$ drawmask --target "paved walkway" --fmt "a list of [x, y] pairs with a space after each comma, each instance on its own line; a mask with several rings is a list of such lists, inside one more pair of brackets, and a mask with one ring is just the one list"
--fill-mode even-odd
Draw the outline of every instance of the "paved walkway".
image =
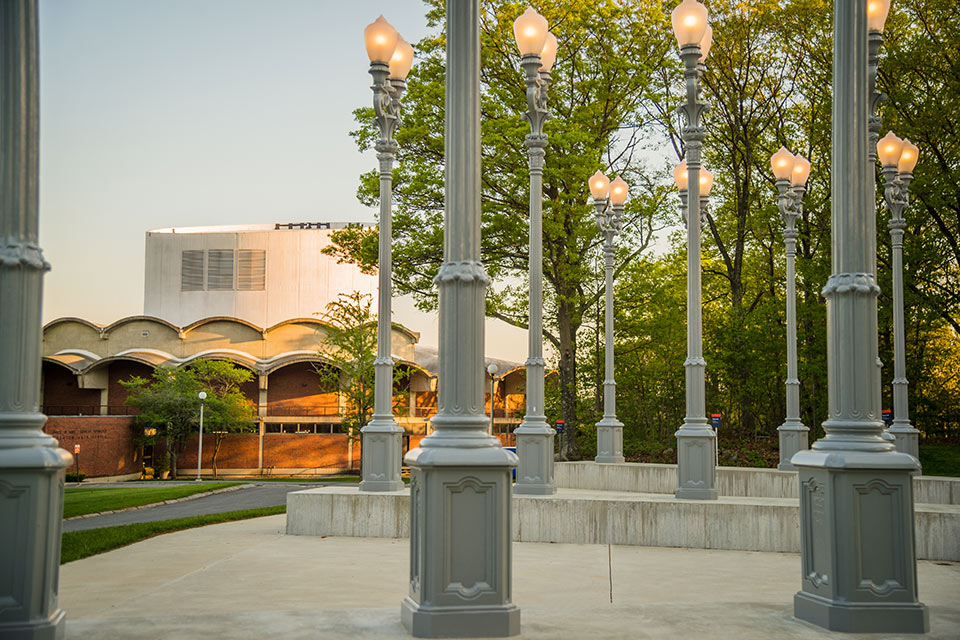
[[[282, 482], [260, 484], [235, 491], [211, 495], [193, 500], [172, 504], [161, 504], [157, 506], [94, 517], [63, 521], [63, 531], [67, 532], [144, 522], [150, 522], [247, 509], [260, 508], [285, 504], [287, 493], [317, 487], [317, 483], [301, 484]], [[123, 488], [131, 486], [124, 483]], [[148, 486], [156, 487], [156, 483]]]
[[[285, 515], [204, 527], [152, 538], [115, 551], [64, 565], [61, 569], [60, 603], [67, 613], [66, 638], [90, 640], [142, 640], [144, 633], [161, 638], [220, 640], [348, 638], [362, 640], [408, 639], [400, 623], [400, 601], [407, 595], [408, 547], [407, 540], [294, 536], [285, 536]], [[857, 635], [830, 633], [792, 619], [792, 599], [800, 584], [799, 555], [791, 554], [617, 546], [612, 547], [613, 604], [611, 600], [606, 545], [514, 543], [513, 600], [522, 610], [522, 638], [532, 640], [735, 638], [745, 640], [842, 638], [848, 640], [886, 640], [897, 636], [882, 634]], [[918, 562], [920, 595], [930, 609], [931, 633], [922, 638], [942, 640], [960, 638], [960, 563]]]

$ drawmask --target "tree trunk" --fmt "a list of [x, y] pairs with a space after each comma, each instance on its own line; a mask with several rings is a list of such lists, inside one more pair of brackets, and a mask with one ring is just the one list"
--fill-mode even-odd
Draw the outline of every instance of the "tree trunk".
[[579, 448], [577, 440], [577, 400], [576, 377], [576, 330], [573, 325], [570, 303], [561, 297], [561, 301], [558, 307], [558, 330], [561, 348], [559, 370], [560, 378], [561, 412], [566, 425], [561, 454], [561, 460], [579, 459]]

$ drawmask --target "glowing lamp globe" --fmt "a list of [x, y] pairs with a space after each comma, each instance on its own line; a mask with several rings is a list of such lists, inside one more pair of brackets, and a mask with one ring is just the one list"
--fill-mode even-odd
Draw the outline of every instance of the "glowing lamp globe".
[[912, 173], [918, 161], [919, 151], [918, 147], [912, 143], [907, 139], [903, 139], [903, 145], [902, 152], [899, 159], [898, 166], [898, 172], [903, 173]]
[[610, 180], [599, 170], [588, 180], [589, 187], [592, 197], [596, 200], [606, 199], [610, 189]]
[[707, 26], [708, 12], [705, 6], [696, 0], [684, 0], [671, 13], [672, 26], [679, 46], [698, 44], [702, 43]]
[[625, 203], [629, 194], [629, 187], [625, 181], [619, 176], [610, 183], [610, 200], [613, 205], [621, 205]]
[[398, 32], [381, 15], [364, 29], [364, 38], [366, 50], [371, 63], [381, 63], [388, 64], [393, 56], [399, 36]]
[[713, 31], [712, 27], [708, 24], [700, 44], [701, 50], [701, 55], [699, 59], [700, 62], [704, 62], [710, 51], [712, 45]]
[[532, 8], [528, 7], [526, 11], [514, 21], [513, 27], [516, 43], [522, 55], [539, 54], [543, 51], [548, 33], [548, 24], [546, 19]]
[[414, 57], [414, 48], [401, 37], [399, 37], [397, 45], [389, 63], [389, 77], [401, 80], [405, 80], [412, 66]]
[[701, 197], [709, 196], [711, 190], [714, 182], [714, 176], [706, 168], [702, 167], [698, 171], [699, 176], [700, 194]]
[[771, 156], [771, 167], [775, 177], [778, 179], [791, 179], [794, 166], [796, 159], [785, 147], [781, 146], [779, 150]]
[[797, 155], [795, 158], [795, 162], [793, 167], [791, 180], [793, 186], [801, 186], [806, 184], [811, 170], [811, 165], [808, 160], [801, 156]]
[[686, 191], [688, 187], [688, 173], [685, 160], [678, 164], [672, 173], [678, 190]]
[[883, 166], [897, 166], [901, 156], [903, 148], [903, 140], [900, 139], [891, 131], [878, 141], [877, 146], [877, 151], [880, 161]]
[[867, 15], [868, 29], [871, 31], [883, 31], [884, 25], [888, 15], [890, 7], [890, 0], [867, 0]]
[[556, 36], [549, 32], [548, 31], [545, 44], [541, 53], [541, 71], [549, 72], [552, 68], [556, 59], [558, 44]]

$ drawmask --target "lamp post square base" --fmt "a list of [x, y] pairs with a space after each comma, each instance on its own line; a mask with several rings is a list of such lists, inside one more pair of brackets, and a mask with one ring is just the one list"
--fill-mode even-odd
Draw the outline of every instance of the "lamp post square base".
[[893, 423], [887, 431], [888, 434], [893, 435], [895, 444], [897, 451], [911, 455], [918, 460], [919, 467], [919, 431], [915, 428], [907, 421], [900, 423], [895, 419]]
[[777, 428], [778, 432], [780, 459], [777, 470], [793, 471], [796, 469], [791, 462], [792, 457], [799, 451], [809, 449], [808, 438], [809, 432], [809, 428], [799, 422], [795, 423], [787, 422]]
[[405, 487], [401, 479], [402, 445], [403, 429], [391, 421], [385, 424], [379, 424], [376, 420], [362, 429], [362, 468], [363, 478], [359, 487], [360, 491], [380, 492], [401, 490]]
[[622, 452], [623, 432], [623, 425], [618, 421], [605, 418], [596, 424], [597, 432], [597, 455], [594, 462], [601, 463], [624, 463], [625, 459]]
[[410, 500], [410, 571], [409, 594], [402, 605], [402, 623], [414, 637], [504, 637], [520, 633], [520, 610], [511, 602], [511, 472], [518, 458], [510, 451], [497, 446], [469, 449], [439, 447], [414, 449], [406, 458], [411, 467]]
[[676, 432], [678, 452], [678, 486], [674, 496], [681, 499], [716, 500], [718, 496], [716, 489], [716, 434], [709, 426], [695, 427], [685, 426]]
[[531, 427], [522, 425], [515, 430], [518, 461], [516, 482], [513, 487], [513, 494], [551, 495], [557, 493], [554, 484], [554, 430], [545, 424], [537, 427]]
[[795, 617], [834, 631], [856, 632], [923, 633], [929, 628], [927, 610], [917, 599], [912, 476], [916, 462], [911, 456], [895, 452], [882, 453], [835, 450], [811, 450], [797, 454], [792, 461], [798, 470], [800, 498], [802, 589], [795, 597]]

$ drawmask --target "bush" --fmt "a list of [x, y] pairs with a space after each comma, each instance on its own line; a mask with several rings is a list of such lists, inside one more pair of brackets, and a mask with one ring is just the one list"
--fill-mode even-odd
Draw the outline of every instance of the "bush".
[[66, 479], [65, 477], [66, 482], [72, 482], [79, 483], [83, 481], [85, 477], [85, 473], [66, 472]]

